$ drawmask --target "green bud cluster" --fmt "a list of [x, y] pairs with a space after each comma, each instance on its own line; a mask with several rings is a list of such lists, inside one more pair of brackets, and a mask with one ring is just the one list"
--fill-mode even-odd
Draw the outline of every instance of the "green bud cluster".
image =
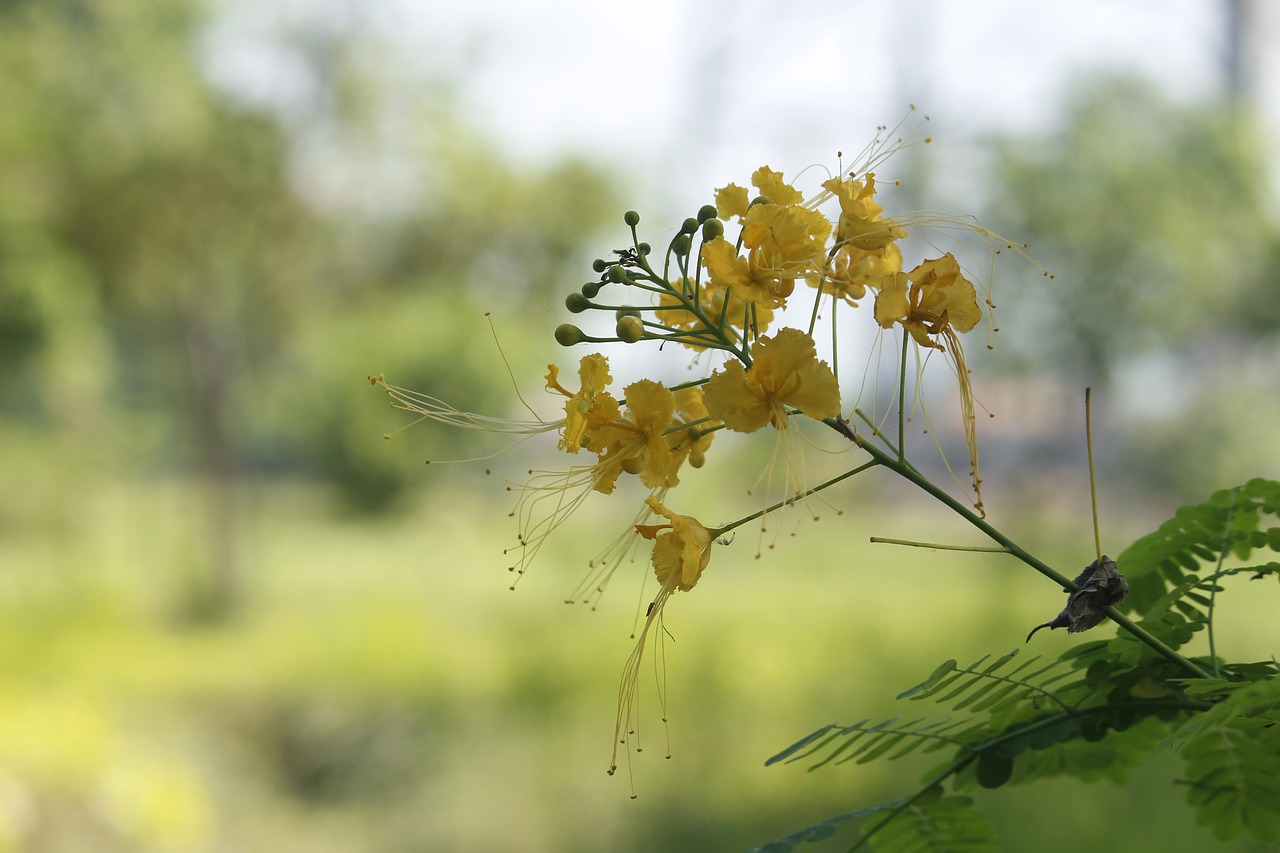
[[[592, 337], [576, 325], [564, 324], [555, 331], [556, 340], [564, 347], [586, 342], [614, 341], [633, 343], [648, 340], [687, 342], [702, 348], [724, 349], [736, 352], [740, 337], [721, 316], [706, 317], [696, 295], [701, 275], [701, 244], [724, 236], [724, 226], [714, 205], [707, 204], [699, 208], [695, 216], [684, 219], [669, 243], [661, 266], [651, 265], [652, 245], [639, 239], [636, 229], [640, 221], [640, 214], [634, 210], [624, 213], [624, 222], [632, 233], [632, 248], [614, 250], [611, 257], [594, 259], [591, 269], [600, 276], [599, 280], [585, 283], [565, 298], [565, 308], [573, 315], [591, 310], [609, 310], [614, 312], [614, 337]], [[647, 291], [649, 295], [639, 294], [647, 304], [637, 307], [602, 297], [612, 284], [629, 287], [626, 303], [636, 294], [632, 287]], [[679, 326], [664, 324], [664, 317], [680, 316]], [[698, 318], [691, 325], [689, 315]]]

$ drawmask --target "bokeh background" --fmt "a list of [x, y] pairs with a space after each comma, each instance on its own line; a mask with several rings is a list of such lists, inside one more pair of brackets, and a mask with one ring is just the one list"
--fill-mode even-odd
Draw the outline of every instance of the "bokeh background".
[[[557, 851], [742, 850], [911, 788], [923, 766], [763, 767], [764, 759], [820, 724], [895, 713], [893, 697], [947, 659], [1006, 652], [1061, 606], [1059, 591], [1001, 559], [868, 545], [869, 535], [974, 543], [973, 535], [901, 485], [870, 475], [830, 493], [843, 514], [787, 521], [758, 560], [754, 532], [722, 552], [696, 592], [671, 603], [667, 670], [672, 760], [665, 760], [651, 683], [633, 801], [625, 778], [606, 777], [616, 686], [643, 591], [643, 564], [626, 564], [596, 609], [563, 604], [607, 539], [627, 525], [637, 495], [590, 504], [550, 542], [514, 593], [501, 549], [515, 538], [503, 477], [519, 481], [539, 445], [471, 465], [422, 465], [495, 453], [501, 446], [422, 424], [382, 439], [407, 422], [364, 379], [371, 371], [473, 411], [520, 415], [486, 312], [524, 394], [550, 416], [538, 389], [544, 363], [576, 364], [549, 336], [593, 258], [626, 241], [620, 213], [636, 207], [655, 245], [722, 187], [765, 163], [790, 175], [856, 151], [916, 102], [936, 141], [903, 152], [885, 168], [905, 182], [882, 196], [890, 211], [924, 207], [979, 214], [992, 229], [1028, 242], [1055, 281], [1013, 258], [996, 269], [1002, 327], [992, 352], [972, 347], [976, 393], [997, 416], [982, 431], [988, 510], [996, 524], [1071, 575], [1092, 558], [1081, 389], [1094, 387], [1104, 549], [1114, 554], [1183, 504], [1254, 476], [1280, 477], [1280, 195], [1280, 9], [1261, 0], [693, 3], [634, 4], [316, 0], [3, 0], [0, 4], [0, 849], [31, 851]], [[1064, 781], [979, 796], [1013, 849], [1258, 850], [1214, 842], [1182, 808], [1176, 760], [1157, 758], [1127, 787]], [[716, 467], [683, 485], [681, 510], [726, 519], [752, 510], [763, 449], [722, 440]], [[1276, 654], [1275, 598], [1253, 589], [1222, 597], [1219, 650], [1248, 660]], [[1055, 631], [1026, 651], [1054, 655], [1078, 640]]]

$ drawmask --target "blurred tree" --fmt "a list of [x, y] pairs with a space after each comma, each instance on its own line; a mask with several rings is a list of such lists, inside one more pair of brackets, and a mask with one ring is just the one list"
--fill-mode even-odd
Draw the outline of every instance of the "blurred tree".
[[[350, 504], [371, 511], [389, 506], [418, 473], [380, 440], [396, 421], [382, 418], [363, 375], [373, 369], [480, 408], [509, 382], [482, 320], [485, 307], [523, 314], [531, 303], [572, 287], [586, 265], [576, 248], [615, 204], [602, 173], [573, 161], [536, 168], [511, 165], [457, 122], [450, 104], [431, 110], [395, 99], [390, 56], [340, 30], [287, 33], [278, 49], [301, 52], [313, 77], [310, 103], [261, 104], [211, 84], [193, 58], [209, 12], [205, 3], [162, 0], [113, 4], [63, 2], [0, 5], [0, 332], [0, 420], [26, 423], [98, 457], [131, 447], [129, 458], [94, 461], [106, 469], [187, 476], [202, 486], [206, 567], [192, 602], [208, 613], [222, 612], [236, 598], [238, 486], [250, 471], [321, 477], [338, 485]], [[503, 341], [519, 357], [523, 329]], [[426, 317], [451, 335], [423, 335]], [[441, 314], [470, 317], [456, 324], [440, 323]]]
[[[1102, 464], [1134, 491], [1125, 500], [1163, 491], [1181, 499], [1258, 473], [1258, 460], [1277, 447], [1273, 436], [1258, 443], [1260, 424], [1274, 420], [1279, 392], [1272, 367], [1280, 319], [1273, 272], [1280, 248], [1261, 137], [1243, 106], [1227, 102], [1176, 103], [1141, 78], [1101, 77], [1080, 85], [1055, 133], [1036, 137], [1008, 136], [992, 139], [991, 199], [983, 220], [998, 231], [1030, 242], [1030, 250], [1057, 278], [1007, 282], [1000, 288], [1000, 345], [994, 355], [1014, 377], [1011, 394], [1033, 397], [1045, 413], [1076, 411], [1080, 387], [1092, 384], [1111, 411], [1110, 420], [1133, 432], [1131, 450]], [[1027, 473], [1043, 472], [1054, 454], [1074, 445], [1075, 434], [1055, 433], [1050, 425], [1042, 435], [1022, 435], [1022, 451], [1004, 450], [1027, 459]], [[1047, 415], [1049, 423], [1074, 425], [1074, 419]]]
[[[106, 5], [66, 3], [9, 7], [0, 44], [7, 133], [0, 159], [8, 203], [4, 205], [5, 293], [43, 304], [32, 341], [79, 333], [70, 321], [82, 301], [97, 307], [88, 324], [103, 327], [116, 371], [96, 370], [99, 394], [115, 396], [127, 410], [162, 414], [167, 440], [147, 450], [149, 468], [177, 466], [193, 473], [204, 487], [209, 557], [208, 602], [216, 611], [234, 598], [235, 533], [234, 482], [239, 473], [235, 434], [244, 417], [235, 392], [237, 380], [267, 359], [296, 313], [320, 243], [318, 223], [290, 189], [286, 169], [287, 139], [268, 115], [230, 107], [200, 78], [189, 54], [189, 41], [198, 22], [199, 5], [159, 2]], [[55, 385], [40, 390], [46, 413], [64, 390]], [[101, 344], [95, 352], [73, 350], [73, 359], [102, 357]]]
[[1265, 162], [1259, 136], [1243, 109], [1231, 104], [1176, 104], [1140, 79], [1107, 77], [1080, 86], [1057, 133], [1039, 138], [1003, 137], [995, 139], [994, 197], [986, 220], [1003, 232], [1030, 241], [1034, 255], [1058, 276], [1051, 285], [1004, 289], [1006, 344], [1038, 369], [1078, 371], [1094, 383], [1108, 383], [1123, 358], [1162, 349], [1186, 347], [1187, 342], [1246, 333], [1273, 333], [1280, 328], [1280, 310], [1265, 295], [1271, 286], [1270, 262], [1277, 245], [1276, 224], [1269, 219]]

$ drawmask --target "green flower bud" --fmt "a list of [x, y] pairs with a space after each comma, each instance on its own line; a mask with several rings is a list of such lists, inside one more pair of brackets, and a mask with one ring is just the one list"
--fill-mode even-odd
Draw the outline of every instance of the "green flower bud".
[[629, 210], [624, 215], [624, 222], [630, 227], [634, 227], [639, 223], [640, 219], [639, 213], [633, 210]]
[[619, 265], [616, 264], [608, 268], [607, 276], [609, 281], [616, 283], [629, 283], [627, 272]]
[[638, 254], [645, 256], [651, 253], [652, 249], [651, 245], [646, 242], [641, 242], [636, 246]]
[[692, 234], [697, 231], [701, 223], [696, 219], [691, 217], [684, 220], [681, 227], [681, 234]]
[[572, 313], [580, 313], [592, 307], [590, 300], [583, 294], [579, 292], [572, 292], [565, 299], [565, 307]]
[[597, 273], [602, 273], [609, 267], [609, 262], [601, 258], [597, 258], [592, 263], [592, 269]]
[[717, 217], [717, 210], [715, 206], [707, 204], [701, 207], [698, 212], [697, 217], [699, 222], [704, 223]]
[[642, 313], [639, 308], [631, 307], [624, 307], [616, 310], [615, 314], [615, 318], [620, 320], [622, 318], [626, 316], [630, 316], [638, 318], [642, 317]]
[[588, 282], [582, 285], [581, 290], [582, 295], [589, 299], [594, 299], [602, 288], [605, 283], [598, 281]]
[[619, 318], [616, 324], [616, 333], [619, 339], [626, 343], [635, 343], [642, 339], [645, 332], [643, 323], [639, 317], [629, 315]]
[[682, 233], [675, 238], [672, 243], [672, 251], [678, 256], [687, 256], [691, 248], [691, 240], [688, 234]]
[[702, 238], [705, 243], [723, 235], [724, 231], [724, 225], [719, 219], [713, 218], [703, 222], [702, 227]]
[[585, 335], [581, 329], [574, 325], [565, 323], [558, 326], [555, 331], [554, 335], [557, 342], [562, 346], [568, 347], [584, 341]]
[[758, 204], [773, 204], [774, 202], [772, 198], [765, 196], [758, 196], [750, 202], [749, 207]]

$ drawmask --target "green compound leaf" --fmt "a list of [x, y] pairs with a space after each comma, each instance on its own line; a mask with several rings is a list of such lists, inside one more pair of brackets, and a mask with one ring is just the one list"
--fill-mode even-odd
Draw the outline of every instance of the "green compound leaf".
[[939, 796], [940, 790], [936, 794], [921, 798], [890, 817], [884, 824], [876, 827], [870, 842], [871, 849], [885, 853], [986, 853], [1000, 850], [999, 838], [994, 827], [987, 818], [975, 809], [970, 798], [962, 796]]
[[1171, 602], [1161, 600], [1173, 590], [1178, 598], [1201, 584], [1205, 566], [1213, 566], [1225, 552], [1240, 560], [1247, 560], [1254, 549], [1280, 552], [1280, 529], [1275, 522], [1280, 516], [1280, 482], [1255, 478], [1237, 488], [1217, 491], [1203, 504], [1183, 506], [1154, 532], [1136, 541], [1117, 558], [1117, 564], [1128, 580], [1130, 593], [1119, 609], [1147, 616], [1156, 606], [1166, 610]]
[[804, 842], [811, 843], [823, 840], [832, 836], [843, 824], [870, 816], [878, 812], [898, 808], [908, 801], [904, 797], [877, 804], [852, 812], [832, 817], [778, 840], [755, 849], [751, 853], [788, 853], [794, 849], [796, 845]]
[[[832, 836], [842, 824], [865, 818], [855, 850], [869, 846], [882, 851], [971, 851], [998, 849], [995, 832], [961, 792], [975, 785], [992, 788], [1063, 775], [1083, 779], [1124, 781], [1147, 756], [1167, 746], [1181, 751], [1186, 764], [1187, 801], [1201, 822], [1222, 840], [1247, 834], [1262, 842], [1280, 841], [1280, 666], [1274, 659], [1248, 663], [1212, 659], [1212, 678], [1186, 678], [1184, 671], [1122, 630], [1116, 639], [1081, 642], [1055, 659], [984, 656], [964, 667], [954, 659], [943, 662], [924, 680], [899, 694], [899, 699], [940, 705], [954, 716], [941, 720], [890, 718], [824, 726], [772, 757], [768, 763], [812, 761], [811, 769], [831, 764], [861, 764], [942, 750], [948, 757], [928, 770], [915, 794], [828, 819], [762, 849], [777, 852]], [[1246, 580], [1270, 580], [1280, 576], [1280, 560], [1248, 560], [1255, 550], [1280, 551], [1280, 482], [1259, 479], [1215, 494], [1206, 503], [1180, 508], [1174, 518], [1124, 552], [1119, 560], [1133, 590], [1121, 609], [1134, 611], [1139, 625], [1174, 650], [1212, 628], [1215, 598]], [[957, 794], [943, 796], [944, 781]]]
[[1189, 739], [1182, 751], [1188, 777], [1184, 782], [1188, 787], [1187, 802], [1196, 810], [1198, 823], [1208, 826], [1219, 840], [1230, 840], [1246, 832], [1259, 841], [1272, 842], [1280, 839], [1280, 753], [1280, 731], [1273, 724], [1250, 731], [1225, 725], [1215, 727]]

